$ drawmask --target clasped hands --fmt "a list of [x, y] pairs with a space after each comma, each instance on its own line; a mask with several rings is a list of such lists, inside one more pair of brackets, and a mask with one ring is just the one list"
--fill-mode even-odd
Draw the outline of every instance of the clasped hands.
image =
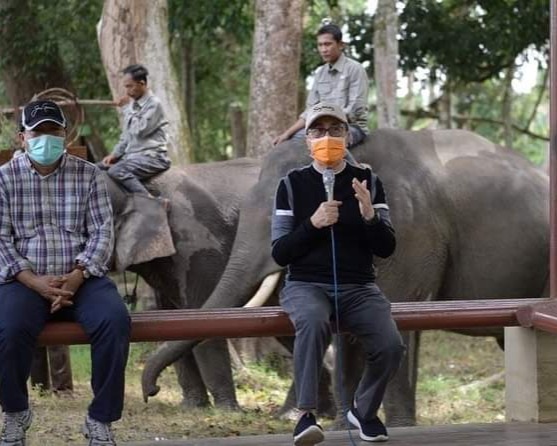
[[[313, 226], [318, 229], [330, 226], [336, 223], [339, 217], [339, 208], [342, 203], [340, 200], [323, 201], [311, 217], [310, 220]], [[358, 201], [360, 212], [364, 221], [369, 221], [374, 218], [375, 212], [371, 202], [371, 194], [367, 187], [367, 179], [361, 182], [354, 178], [352, 181], [352, 186], [355, 193], [355, 197]]]
[[72, 299], [75, 293], [82, 284], [84, 280], [82, 272], [76, 269], [68, 274], [57, 276], [50, 275], [40, 276], [35, 276], [32, 288], [44, 298], [51, 303], [51, 308], [50, 312], [54, 313], [64, 307], [73, 306]]

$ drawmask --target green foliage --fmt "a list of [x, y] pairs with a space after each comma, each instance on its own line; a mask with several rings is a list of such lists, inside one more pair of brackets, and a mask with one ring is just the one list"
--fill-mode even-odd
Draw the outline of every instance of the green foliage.
[[[547, 59], [549, 8], [548, 0], [407, 0], [397, 2], [400, 12], [400, 64], [404, 71], [422, 69], [439, 79], [445, 74], [450, 78], [458, 113], [500, 120], [500, 104], [502, 84], [498, 74], [528, 48], [539, 48]], [[191, 95], [194, 102], [191, 115], [194, 144], [193, 161], [224, 159], [228, 156], [231, 140], [228, 110], [231, 102], [241, 103], [247, 116], [255, 0], [209, 0], [201, 2], [190, 0], [168, 0], [170, 41], [173, 60], [183, 82], [188, 72], [187, 61], [191, 64], [195, 87], [192, 91], [185, 91], [184, 96]], [[98, 47], [95, 27], [102, 14], [103, 0], [0, 0], [0, 68], [16, 64], [19, 73], [41, 76], [51, 61], [60, 59], [76, 93], [80, 98], [109, 98], [110, 94]], [[323, 18], [329, 17], [341, 27], [346, 26], [351, 40], [348, 52], [369, 67], [373, 67], [373, 17], [365, 14], [366, 0], [307, 0], [305, 10], [300, 85], [322, 61], [316, 49], [315, 36]], [[86, 135], [95, 127], [109, 148], [114, 145], [120, 132], [116, 111], [92, 107], [87, 109], [88, 121], [81, 131]], [[528, 119], [535, 102], [536, 93], [514, 97], [513, 120], [520, 126]], [[515, 133], [515, 146], [534, 160], [540, 159], [545, 143]], [[472, 128], [497, 142], [502, 142], [502, 125], [473, 123]], [[547, 133], [544, 108], [540, 107], [541, 112], [529, 129], [541, 134]], [[7, 102], [0, 82], [0, 104]], [[478, 85], [473, 82], [489, 80]]]
[[5, 150], [9, 150], [15, 147], [16, 143], [16, 139], [17, 129], [15, 124], [13, 120], [8, 119], [4, 114], [0, 114], [0, 151]]
[[[545, 53], [548, 49], [549, 29], [549, 2], [542, 0], [407, 0], [399, 17], [400, 31], [399, 46], [401, 67], [406, 72], [425, 67], [433, 73], [446, 73], [452, 81], [467, 83], [472, 82], [481, 82], [494, 77], [505, 68], [513, 64], [517, 56], [531, 46]], [[357, 14], [350, 18], [350, 33], [354, 38], [352, 43], [361, 61], [367, 60], [373, 63], [373, 49], [370, 44], [373, 40], [373, 17], [363, 14]]]
[[194, 102], [190, 118], [194, 125], [192, 132], [194, 143], [192, 161], [202, 161], [226, 159], [231, 145], [230, 124], [228, 113], [229, 105], [234, 102], [242, 104], [246, 114], [249, 95], [249, 82], [251, 58], [251, 40], [254, 26], [253, 1], [247, 0], [210, 0], [202, 2], [195, 2], [191, 0], [169, 0], [169, 26], [175, 63], [185, 80], [187, 67], [184, 63], [184, 51], [189, 52], [189, 61], [192, 66], [195, 85], [193, 93], [186, 91], [186, 95], [193, 94]]
[[[480, 117], [496, 121], [501, 119], [501, 93], [503, 80], [497, 78], [480, 84], [474, 83], [466, 85], [459, 92], [459, 104], [457, 108], [458, 114]], [[539, 139], [532, 138], [515, 130], [513, 137], [513, 148], [535, 163], [540, 165], [545, 159], [547, 148], [547, 142]], [[512, 122], [519, 127], [524, 127], [535, 105], [539, 93], [536, 89], [529, 94], [515, 94], [513, 98], [513, 106], [511, 116]], [[470, 129], [501, 145], [505, 145], [504, 126], [488, 122], [471, 122]], [[542, 108], [538, 113], [529, 129], [535, 133], [542, 135], [547, 134], [548, 111]], [[546, 91], [544, 95], [546, 103], [548, 99]]]
[[[102, 14], [103, 0], [1, 0], [0, 5], [0, 47], [0, 70], [15, 66], [20, 76], [40, 79], [46, 77], [38, 83], [51, 87], [63, 87], [71, 90], [80, 98], [107, 98], [111, 96], [101, 59], [97, 40], [95, 27]], [[94, 126], [106, 142], [115, 143], [115, 135], [119, 126], [116, 113], [103, 110], [88, 110], [88, 121], [84, 131]], [[68, 79], [62, 78], [54, 85], [45, 79], [50, 79], [47, 74], [54, 61], [61, 61], [60, 71], [66, 74]]]

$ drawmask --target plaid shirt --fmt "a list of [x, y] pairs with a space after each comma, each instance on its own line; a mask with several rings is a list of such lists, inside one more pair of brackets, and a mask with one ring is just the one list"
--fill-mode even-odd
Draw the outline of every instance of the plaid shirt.
[[21, 270], [30, 270], [39, 275], [59, 275], [68, 273], [74, 269], [76, 262], [83, 264], [92, 276], [103, 276], [107, 272], [114, 242], [112, 210], [104, 181], [98, 168], [92, 164], [70, 155], [64, 155], [60, 165], [52, 174], [42, 177], [33, 167], [26, 155], [20, 155], [0, 168], [0, 283], [11, 282]]

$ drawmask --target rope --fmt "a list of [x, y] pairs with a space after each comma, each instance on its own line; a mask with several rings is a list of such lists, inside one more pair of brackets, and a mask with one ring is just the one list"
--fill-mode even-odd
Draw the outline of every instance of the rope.
[[340, 323], [338, 297], [337, 261], [336, 260], [336, 246], [333, 226], [330, 227], [331, 239], [332, 260], [333, 278], [334, 297], [335, 305], [335, 320], [337, 331], [334, 336], [337, 350], [336, 361], [337, 376], [341, 409], [351, 445], [356, 446], [350, 427], [351, 427], [347, 417], [348, 409], [348, 404], [345, 393], [342, 371], [343, 371], [343, 362], [342, 337], [340, 330]]
[[139, 274], [135, 274], [135, 283], [131, 295], [128, 291], [126, 272], [124, 271], [123, 275], [124, 281], [124, 289], [125, 293], [123, 299], [126, 305], [129, 305], [131, 311], [135, 311], [137, 304], [138, 299], [137, 294], [137, 290], [139, 278]]

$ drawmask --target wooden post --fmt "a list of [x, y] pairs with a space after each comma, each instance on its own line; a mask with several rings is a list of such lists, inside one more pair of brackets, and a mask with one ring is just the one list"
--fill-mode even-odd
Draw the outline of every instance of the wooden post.
[[557, 366], [557, 344], [555, 335], [529, 328], [513, 327], [506, 327], [505, 332], [505, 379], [506, 421], [543, 422], [557, 422], [557, 377], [555, 373]]
[[550, 183], [550, 229], [551, 233], [550, 242], [550, 297], [557, 298], [557, 234], [554, 227], [557, 223], [557, 177], [555, 169], [557, 169], [557, 6], [555, 1], [550, 1], [550, 123]]

